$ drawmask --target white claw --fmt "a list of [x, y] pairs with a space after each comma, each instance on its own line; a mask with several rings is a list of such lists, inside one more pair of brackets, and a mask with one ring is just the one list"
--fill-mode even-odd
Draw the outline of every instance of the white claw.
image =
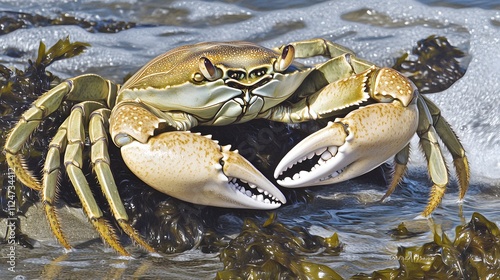
[[359, 176], [375, 168], [393, 156], [404, 148], [415, 134], [418, 124], [418, 110], [414, 103], [404, 106], [400, 103], [394, 102], [392, 103], [376, 103], [361, 107], [350, 112], [343, 118], [338, 118], [333, 122], [329, 122], [326, 127], [312, 134], [296, 145], [279, 163], [274, 174], [275, 178], [287, 176], [285, 171], [298, 164], [294, 169], [300, 168], [300, 163], [304, 157], [314, 161], [316, 157], [311, 157], [312, 153], [320, 157], [317, 162], [307, 174], [299, 171], [299, 176], [290, 176], [294, 179], [277, 180], [281, 186], [293, 188], [329, 184], [340, 182]]
[[[152, 187], [164, 193], [182, 200], [198, 204], [232, 208], [273, 209], [279, 207], [282, 203], [286, 203], [285, 197], [271, 182], [246, 160], [240, 155], [230, 150], [230, 146], [221, 147], [212, 140], [210, 135], [204, 136], [183, 131], [177, 132], [167, 132], [149, 138], [148, 143], [142, 143], [135, 141], [121, 147], [122, 156], [126, 164], [139, 178]], [[268, 192], [267, 198], [277, 200], [276, 204], [267, 204], [258, 200], [251, 190], [257, 187]], [[250, 196], [255, 196], [254, 200]]]
[[228, 179], [226, 175], [224, 175], [221, 171], [217, 176], [218, 179], [223, 182], [228, 182]]

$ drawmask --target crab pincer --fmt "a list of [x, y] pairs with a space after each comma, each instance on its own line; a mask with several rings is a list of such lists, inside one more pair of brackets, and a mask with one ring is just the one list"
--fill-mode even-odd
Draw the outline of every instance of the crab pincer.
[[286, 203], [286, 199], [280, 191], [263, 175], [236, 151], [230, 151], [230, 146], [221, 146], [209, 137], [184, 131], [163, 133], [149, 139], [148, 143], [133, 142], [120, 148], [125, 162], [138, 177], [153, 188], [177, 198], [197, 204], [235, 208], [270, 209], [278, 208], [282, 204]]

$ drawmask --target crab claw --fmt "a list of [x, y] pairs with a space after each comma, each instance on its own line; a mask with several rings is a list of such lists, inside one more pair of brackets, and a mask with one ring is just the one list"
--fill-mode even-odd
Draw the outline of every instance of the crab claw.
[[343, 181], [359, 176], [372, 170], [393, 156], [406, 146], [416, 131], [418, 120], [418, 111], [415, 104], [411, 104], [407, 107], [396, 101], [391, 103], [378, 103], [366, 106], [353, 111], [344, 118], [338, 118], [333, 122], [329, 122], [327, 126], [304, 139], [291, 150], [279, 163], [274, 174], [275, 178], [283, 178], [277, 183], [285, 187], [294, 188], [335, 183]]
[[231, 151], [229, 146], [222, 147], [208, 136], [182, 131], [177, 132], [168, 132], [152, 137], [145, 144], [135, 141], [122, 147], [121, 151], [124, 161], [134, 174], [147, 184], [161, 192], [182, 200], [197, 204], [233, 208], [264, 209], [274, 209], [287, 202], [284, 195], [262, 174], [236, 151]]

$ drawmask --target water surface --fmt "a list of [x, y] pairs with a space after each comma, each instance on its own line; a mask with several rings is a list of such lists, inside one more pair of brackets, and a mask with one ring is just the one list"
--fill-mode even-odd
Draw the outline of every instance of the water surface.
[[[174, 47], [202, 41], [248, 40], [270, 47], [294, 41], [320, 37], [348, 46], [360, 56], [382, 66], [391, 66], [395, 58], [414, 47], [417, 41], [433, 34], [445, 36], [468, 55], [463, 61], [468, 66], [466, 75], [446, 91], [430, 96], [438, 105], [466, 147], [472, 171], [471, 186], [463, 206], [463, 218], [459, 214], [456, 183], [452, 182], [442, 203], [433, 216], [435, 224], [452, 237], [454, 228], [477, 211], [498, 224], [500, 220], [500, 134], [499, 92], [500, 70], [500, 11], [493, 1], [484, 2], [476, 1], [476, 5], [464, 5], [463, 1], [354, 1], [347, 0], [335, 1], [133, 1], [68, 1], [35, 0], [19, 2], [0, 0], [0, 10], [20, 12], [49, 16], [66, 13], [91, 20], [106, 19], [138, 23], [138, 27], [112, 34], [92, 33], [78, 26], [51, 26], [22, 29], [0, 36], [0, 62], [22, 68], [28, 58], [35, 58], [40, 39], [49, 45], [69, 35], [73, 40], [90, 42], [92, 46], [84, 55], [57, 63], [49, 69], [63, 78], [90, 72], [100, 74], [118, 82], [152, 58]], [[374, 183], [351, 181], [329, 187], [317, 187], [313, 191], [316, 198], [312, 203], [284, 207], [278, 210], [280, 221], [288, 225], [299, 225], [307, 228], [313, 233], [326, 237], [337, 231], [345, 250], [338, 256], [310, 255], [312, 261], [328, 265], [345, 277], [361, 272], [368, 273], [376, 269], [398, 266], [394, 258], [398, 246], [421, 245], [432, 240], [432, 232], [427, 220], [414, 220], [425, 207], [430, 186], [425, 170], [425, 164], [413, 140], [414, 148], [407, 181], [384, 204], [378, 201], [385, 192], [385, 187]], [[147, 256], [130, 259], [119, 257], [112, 251], [103, 247], [78, 210], [70, 210], [67, 217], [82, 228], [67, 229], [80, 233], [77, 243], [87, 241], [67, 256], [51, 236], [39, 209], [34, 209], [24, 230], [39, 241], [33, 251], [18, 247], [16, 273], [6, 272], [5, 249], [1, 247], [0, 278], [36, 279], [45, 278], [54, 259], [60, 258], [56, 266], [67, 278], [116, 278], [141, 274], [151, 278], [194, 279], [213, 278], [222, 267], [216, 254], [203, 254], [198, 249], [162, 258]], [[387, 232], [403, 221], [420, 234], [397, 242]], [[15, 48], [23, 52], [19, 57], [9, 56], [5, 50]], [[231, 220], [221, 218], [221, 227], [230, 227]], [[304, 62], [314, 63], [313, 59]]]

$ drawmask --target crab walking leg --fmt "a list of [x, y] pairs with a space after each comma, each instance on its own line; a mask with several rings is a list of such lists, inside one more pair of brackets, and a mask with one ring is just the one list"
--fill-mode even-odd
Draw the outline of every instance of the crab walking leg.
[[417, 101], [419, 112], [419, 125], [417, 131], [417, 133], [420, 139], [420, 143], [428, 164], [429, 175], [433, 183], [429, 200], [427, 205], [422, 214], [424, 216], [429, 216], [435, 209], [438, 206], [442, 199], [446, 190], [446, 186], [448, 183], [448, 172], [445, 160], [442, 154], [438, 141], [438, 135], [432, 123], [434, 122], [424, 99], [418, 96]]
[[105, 242], [122, 255], [130, 255], [121, 245], [113, 229], [103, 217], [103, 214], [94, 198], [89, 185], [81, 168], [83, 163], [82, 156], [82, 152], [84, 144], [85, 134], [83, 124], [86, 120], [89, 113], [97, 109], [103, 105], [95, 102], [84, 102], [75, 105], [69, 118], [68, 129], [68, 143], [64, 157], [64, 162], [67, 173], [73, 185], [85, 211], [91, 222]]
[[381, 199], [382, 202], [391, 195], [399, 184], [403, 178], [407, 170], [407, 166], [409, 159], [410, 148], [410, 144], [407, 144], [404, 148], [395, 155], [394, 160], [394, 168], [391, 182], [385, 194]]
[[56, 134], [49, 144], [49, 148], [43, 170], [42, 195], [42, 203], [50, 226], [54, 234], [58, 240], [66, 249], [70, 249], [71, 247], [64, 234], [61, 228], [58, 216], [55, 208], [55, 204], [57, 200], [57, 191], [60, 177], [61, 159], [61, 153], [66, 149], [67, 141], [67, 126], [69, 121], [68, 117], [59, 128]]
[[439, 136], [453, 157], [453, 161], [458, 179], [459, 185], [459, 198], [461, 201], [464, 197], [469, 185], [470, 175], [470, 171], [468, 161], [463, 147], [455, 133], [441, 114], [440, 110], [434, 103], [424, 96], [419, 96], [424, 100], [427, 107], [428, 108], [433, 120], [433, 124]]
[[102, 78], [96, 75], [83, 75], [78, 77], [70, 79], [60, 84], [44, 94], [34, 102], [32, 107], [22, 115], [20, 120], [8, 135], [5, 146], [6, 160], [8, 164], [15, 172], [18, 179], [25, 185], [36, 190], [41, 190], [41, 185], [39, 181], [26, 167], [24, 159], [20, 153], [23, 146], [42, 120], [59, 108], [63, 100], [83, 101], [90, 100], [103, 100], [110, 106], [114, 104], [117, 86]]
[[91, 113], [89, 125], [89, 136], [91, 143], [91, 160], [96, 174], [102, 190], [118, 223], [125, 233], [137, 244], [141, 246], [149, 252], [156, 252], [139, 234], [133, 227], [128, 224], [128, 216], [119, 195], [117, 187], [110, 168], [110, 160], [108, 150], [108, 143], [107, 130], [110, 111], [109, 109], [101, 109]]
[[[356, 73], [362, 72], [371, 67], [374, 64], [356, 57], [353, 51], [345, 47], [327, 40], [319, 38], [315, 39], [307, 40], [295, 42], [288, 44], [293, 46], [295, 50], [295, 58], [307, 58], [317, 56], [325, 56], [331, 58], [333, 58], [347, 54], [347, 58], [352, 66]], [[279, 50], [284, 47], [283, 45]]]
[[6, 160], [8, 164], [15, 172], [18, 179], [25, 185], [33, 189], [38, 190], [42, 188], [39, 181], [26, 167], [24, 163], [24, 159], [20, 153], [23, 146], [27, 141], [29, 137], [43, 119], [58, 108], [64, 97], [69, 91], [68, 84], [64, 83], [57, 86], [50, 91], [46, 93], [33, 103], [33, 106], [23, 114], [20, 120], [9, 134], [5, 144]]

